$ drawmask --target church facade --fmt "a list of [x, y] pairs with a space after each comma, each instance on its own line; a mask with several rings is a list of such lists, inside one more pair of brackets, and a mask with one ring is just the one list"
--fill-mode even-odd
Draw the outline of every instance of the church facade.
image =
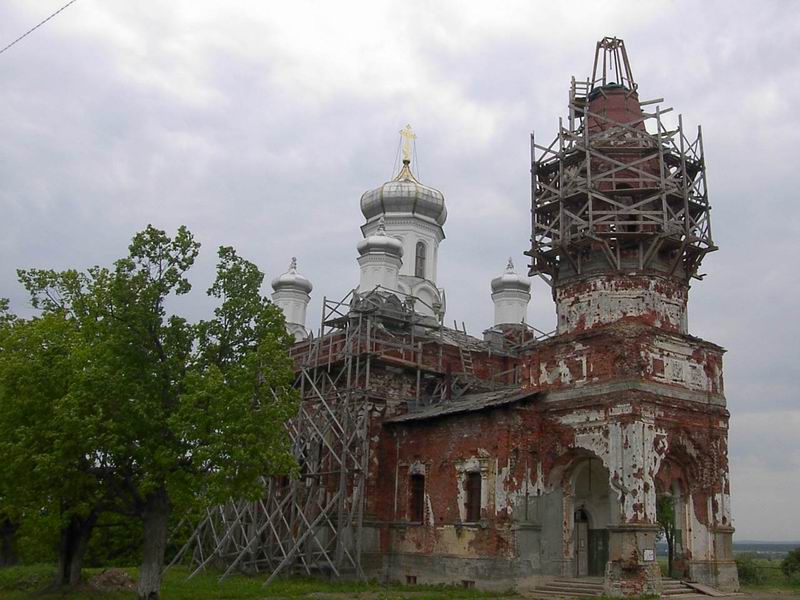
[[[659, 102], [641, 101], [622, 40], [607, 37], [598, 44], [591, 78], [570, 85], [569, 111], [554, 142], [543, 146], [532, 139], [533, 216], [529, 274], [540, 276], [550, 283], [557, 317], [557, 331], [544, 336], [526, 322], [531, 280], [516, 272], [512, 261], [490, 284], [495, 320], [480, 339], [444, 326], [445, 293], [437, 284], [437, 259], [447, 214], [443, 193], [420, 182], [412, 171], [409, 130], [404, 130], [404, 161], [394, 179], [362, 195], [363, 238], [358, 245], [359, 286], [328, 315], [329, 328], [311, 336], [304, 324], [311, 285], [295, 265], [274, 281], [274, 301], [281, 306], [298, 341], [293, 353], [307, 380], [302, 389], [309, 415], [319, 403], [357, 403], [349, 438], [344, 423], [322, 431], [318, 421], [300, 447], [301, 479], [297, 489], [273, 492], [275, 505], [315, 506], [302, 517], [310, 532], [270, 565], [326, 562], [332, 570], [405, 583], [452, 583], [488, 589], [535, 589], [552, 580], [595, 578], [606, 594], [618, 596], [661, 593], [666, 576], [656, 559], [659, 507], [668, 504], [674, 516], [673, 576], [724, 590], [739, 588], [731, 544], [733, 534], [727, 454], [728, 422], [722, 375], [723, 348], [689, 334], [687, 311], [690, 286], [706, 253], [713, 251], [701, 137], [688, 136], [680, 121], [671, 124]], [[347, 450], [336, 454], [334, 436]]]

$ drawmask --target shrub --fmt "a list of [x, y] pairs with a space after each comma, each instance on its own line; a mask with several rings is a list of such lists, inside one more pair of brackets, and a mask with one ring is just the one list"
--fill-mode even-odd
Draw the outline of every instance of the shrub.
[[740, 554], [736, 559], [737, 570], [740, 583], [749, 584], [759, 584], [764, 583], [766, 579], [765, 575], [752, 554]]
[[781, 569], [784, 575], [792, 582], [800, 582], [800, 548], [792, 549], [783, 560], [781, 564]]

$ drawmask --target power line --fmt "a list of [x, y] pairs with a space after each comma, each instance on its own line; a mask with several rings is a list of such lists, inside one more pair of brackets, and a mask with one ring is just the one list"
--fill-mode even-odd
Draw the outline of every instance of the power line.
[[0, 50], [0, 54], [6, 51], [40, 27], [78, 0], [70, 0], [69, 2], [60, 8], [45, 19], [33, 27], [22, 35], [6, 46]]

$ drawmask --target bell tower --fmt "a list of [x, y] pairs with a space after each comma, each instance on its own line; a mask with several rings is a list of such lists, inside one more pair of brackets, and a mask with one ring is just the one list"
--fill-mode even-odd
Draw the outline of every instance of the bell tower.
[[641, 101], [623, 40], [608, 36], [597, 43], [591, 78], [581, 81], [571, 78], [568, 120], [559, 119], [558, 136], [548, 145], [539, 145], [531, 135], [532, 165], [532, 237], [530, 275], [541, 275], [552, 287], [557, 307], [558, 333], [587, 329], [626, 318], [642, 320], [668, 330], [687, 333], [686, 309], [689, 285], [693, 278], [702, 278], [698, 271], [704, 255], [717, 249], [712, 242], [701, 129], [693, 137], [684, 129], [681, 116], [673, 126], [665, 116], [673, 109], [660, 107], [663, 99]]
[[[581, 424], [562, 454], [565, 466], [552, 477], [553, 511], [563, 506], [562, 524], [543, 523], [542, 534], [565, 540], [560, 548], [542, 557], [545, 572], [604, 575], [604, 594], [612, 596], [661, 593], [665, 574], [732, 591], [739, 587], [733, 554], [727, 450], [728, 420], [722, 373], [723, 348], [688, 334], [687, 306], [690, 282], [703, 277], [699, 270], [705, 255], [717, 249], [712, 240], [701, 129], [690, 134], [660, 99], [641, 100], [623, 40], [607, 36], [597, 43], [590, 78], [570, 81], [568, 116], [559, 120], [557, 137], [545, 146], [531, 138], [532, 223], [530, 275], [538, 275], [551, 285], [558, 319], [556, 335], [530, 347], [523, 358], [531, 388], [547, 395], [542, 404], [553, 422]], [[679, 539], [672, 548], [671, 573], [662, 573], [655, 558], [660, 506], [671, 506]], [[601, 502], [594, 502], [584, 489], [580, 473], [590, 472], [594, 460], [597, 474], [589, 480], [609, 487]], [[588, 558], [582, 554], [584, 528], [597, 544], [588, 543]]]

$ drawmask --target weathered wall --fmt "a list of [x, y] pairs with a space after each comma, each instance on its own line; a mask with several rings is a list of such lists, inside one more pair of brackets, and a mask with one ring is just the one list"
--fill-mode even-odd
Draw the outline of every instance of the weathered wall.
[[553, 291], [556, 303], [558, 334], [585, 330], [623, 320], [636, 320], [660, 328], [683, 333], [687, 332], [687, 308], [688, 286], [674, 279], [652, 275], [620, 275], [598, 274], [560, 285]]
[[[733, 586], [727, 564], [731, 531], [727, 471], [727, 416], [723, 391], [722, 348], [643, 319], [626, 317], [612, 325], [589, 327], [528, 345], [516, 356], [493, 352], [473, 338], [463, 338], [464, 350], [471, 353], [474, 378], [488, 380], [505, 371], [506, 384], [517, 379], [531, 398], [495, 408], [430, 419], [390, 422], [393, 417], [418, 408], [416, 397], [425, 398], [438, 383], [447, 388], [464, 368], [455, 333], [444, 344], [429, 338], [418, 343], [416, 354], [401, 348], [384, 352], [359, 384], [368, 390], [373, 403], [365, 512], [364, 550], [374, 574], [402, 581], [408, 575], [429, 583], [473, 581], [491, 588], [534, 586], [542, 577], [575, 575], [576, 567], [574, 511], [581, 507], [589, 513], [593, 529], [609, 531], [609, 577], [629, 577], [628, 583], [608, 587], [609, 594], [658, 589], [657, 566], [644, 558], [655, 543], [656, 497], [679, 475], [683, 483], [684, 563], [688, 572], [709, 584]], [[481, 473], [481, 520], [466, 524], [466, 480], [471, 471]], [[425, 475], [424, 520], [420, 523], [409, 522], [410, 475]], [[593, 491], [589, 492], [581, 476], [591, 471]], [[418, 380], [416, 366], [423, 366]]]
[[580, 388], [595, 384], [634, 380], [644, 383], [661, 384], [690, 393], [695, 392], [694, 398], [699, 401], [724, 405], [722, 366], [722, 348], [690, 336], [661, 331], [634, 321], [592, 331], [578, 332], [544, 341], [524, 350], [520, 358], [521, 378], [526, 388], [544, 391], [565, 388]]
[[[367, 511], [382, 524], [380, 549], [390, 555], [456, 557], [479, 561], [487, 558], [509, 560], [508, 571], [524, 567], [526, 581], [541, 575], [569, 575], [574, 573], [574, 509], [584, 505], [597, 520], [593, 528], [644, 526], [652, 533], [632, 535], [633, 542], [619, 545], [628, 553], [632, 547], [643, 564], [644, 544], [654, 544], [655, 507], [659, 474], [665, 461], [697, 461], [684, 470], [692, 484], [688, 509], [687, 556], [716, 560], [715, 527], [730, 524], [725, 447], [728, 413], [717, 405], [674, 398], [667, 400], [641, 389], [594, 394], [588, 389], [581, 400], [557, 398], [564, 386], [554, 385], [551, 393], [505, 407], [435, 419], [386, 424], [374, 440]], [[576, 482], [577, 467], [594, 458], [606, 474], [606, 490], [590, 499]], [[409, 524], [409, 482], [411, 473], [425, 474], [425, 520], [419, 524]], [[481, 522], [466, 524], [466, 474], [472, 471], [482, 473]], [[406, 572], [410, 561], [402, 560]]]

